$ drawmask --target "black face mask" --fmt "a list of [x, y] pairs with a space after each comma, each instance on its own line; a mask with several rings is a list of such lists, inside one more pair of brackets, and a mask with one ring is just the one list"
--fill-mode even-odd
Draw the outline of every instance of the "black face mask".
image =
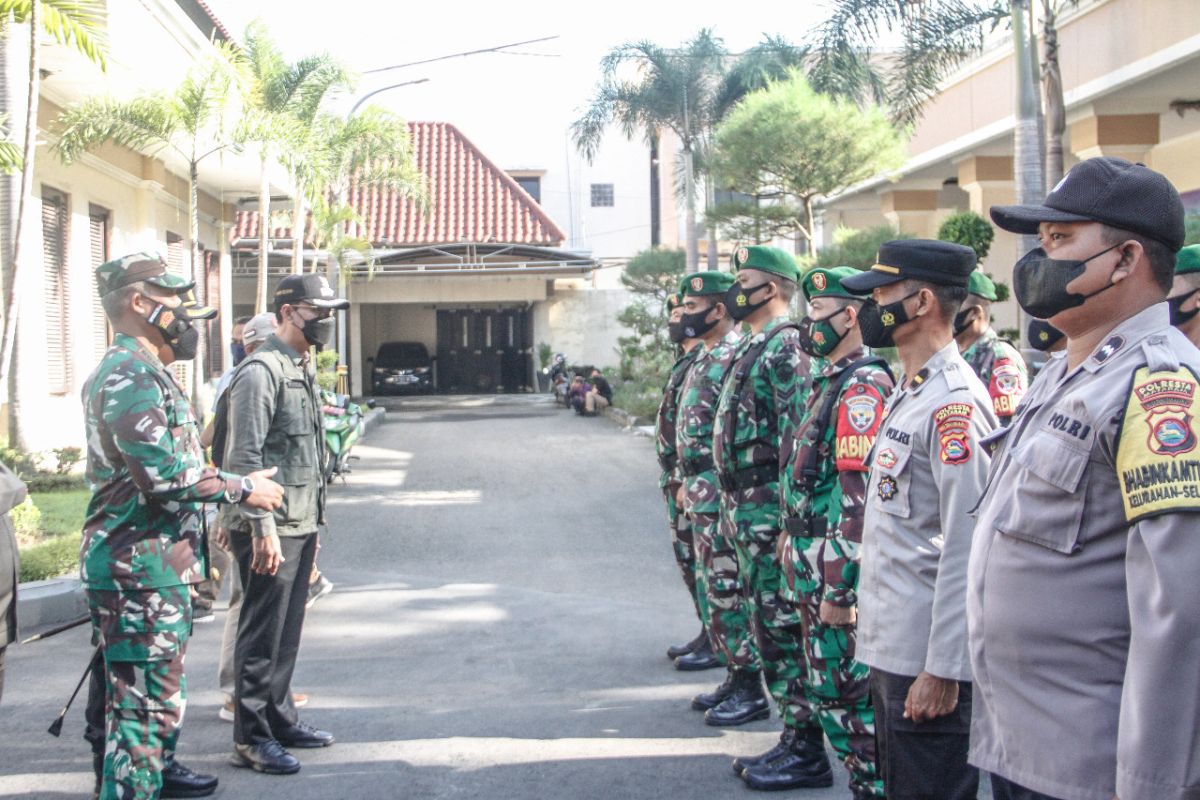
[[671, 342], [675, 344], [681, 344], [687, 338], [684, 332], [684, 326], [682, 320], [678, 321], [668, 321], [668, 337]]
[[904, 302], [919, 293], [920, 290], [891, 303], [882, 306], [872, 299], [866, 299], [858, 315], [859, 327], [862, 333], [864, 344], [871, 348], [894, 347], [893, 334], [895, 329], [911, 320], [904, 306]]
[[233, 342], [230, 346], [232, 365], [236, 367], [246, 358], [247, 353], [244, 345], [240, 342]]
[[681, 322], [684, 338], [698, 338], [703, 336], [707, 333], [716, 325], [718, 320], [706, 321], [706, 318], [714, 307], [710, 307], [695, 313], [684, 313], [681, 318]]
[[965, 331], [971, 323], [973, 314], [972, 313], [976, 307], [972, 307], [964, 309], [957, 313], [954, 320], [954, 335], [957, 336]]
[[1167, 299], [1170, 313], [1170, 325], [1177, 326], [1186, 323], [1195, 317], [1200, 311], [1200, 307], [1187, 311], [1181, 309], [1183, 304], [1196, 293], [1193, 291], [1174, 297]]
[[1062, 338], [1062, 332], [1045, 321], [1031, 318], [1027, 326], [1027, 337], [1031, 347], [1040, 351], [1046, 351]]
[[170, 309], [159, 302], [146, 320], [161, 332], [165, 341], [171, 349], [177, 361], [188, 361], [195, 358], [198, 352], [199, 332], [185, 310], [178, 308]]
[[770, 298], [754, 303], [750, 303], [750, 296], [770, 285], [769, 281], [745, 290], [739, 283], [734, 283], [727, 291], [725, 297], [725, 304], [731, 317], [736, 321], [741, 321], [769, 302]]
[[311, 345], [321, 349], [329, 345], [332, 339], [335, 328], [335, 321], [332, 316], [310, 319], [305, 319], [297, 314], [293, 319], [300, 319], [303, 324], [299, 327], [306, 341]]
[[1014, 267], [1014, 289], [1018, 303], [1028, 313], [1036, 318], [1046, 320], [1063, 311], [1083, 305], [1087, 300], [1115, 286], [1111, 281], [1100, 289], [1084, 295], [1068, 291], [1066, 287], [1086, 271], [1086, 264], [1121, 245], [1117, 243], [1083, 260], [1067, 260], [1050, 258], [1042, 247], [1035, 248], [1020, 259]]

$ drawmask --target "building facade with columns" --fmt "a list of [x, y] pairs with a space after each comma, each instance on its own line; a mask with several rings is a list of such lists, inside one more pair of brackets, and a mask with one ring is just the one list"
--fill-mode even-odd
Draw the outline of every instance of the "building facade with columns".
[[[1062, 13], [1058, 22], [1061, 68], [1067, 125], [1064, 141], [1064, 168], [1099, 154], [1143, 162], [1166, 175], [1178, 188], [1190, 213], [1200, 212], [1200, 8], [1195, 0], [1082, 0]], [[929, 103], [909, 142], [909, 159], [896, 175], [876, 177], [828, 200], [822, 207], [822, 231], [827, 240], [838, 226], [865, 228], [886, 224], [917, 237], [934, 237], [941, 222], [953, 212], [969, 209], [985, 216], [992, 205], [1014, 203], [1013, 142], [1017, 82], [1011, 43], [1000, 35], [988, 49], [945, 81], [939, 93]], [[1011, 285], [1012, 266], [1019, 257], [1019, 237], [997, 229], [995, 243], [981, 267], [995, 278]], [[995, 322], [1001, 328], [1016, 326], [1016, 304], [1010, 302], [996, 305]]]

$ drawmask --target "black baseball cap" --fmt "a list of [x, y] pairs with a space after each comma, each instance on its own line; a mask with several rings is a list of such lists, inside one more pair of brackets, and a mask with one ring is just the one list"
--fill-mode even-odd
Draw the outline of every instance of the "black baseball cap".
[[1185, 235], [1183, 206], [1177, 190], [1165, 176], [1141, 164], [1114, 157], [1096, 157], [1076, 164], [1049, 194], [1041, 205], [992, 206], [990, 210], [991, 219], [1004, 230], [1022, 234], [1036, 234], [1041, 222], [1098, 222], [1154, 239], [1176, 252], [1183, 246]]
[[917, 280], [937, 284], [967, 287], [971, 273], [975, 270], [977, 259], [975, 251], [970, 247], [938, 240], [910, 239], [885, 242], [879, 249], [875, 264], [869, 269], [841, 281], [842, 287], [858, 295], [868, 294], [875, 288], [906, 280]]
[[303, 301], [319, 308], [346, 309], [351, 305], [345, 298], [338, 298], [323, 275], [307, 273], [296, 275], [289, 275], [283, 278], [278, 285], [274, 295], [274, 307], [277, 312], [284, 304], [296, 306]]

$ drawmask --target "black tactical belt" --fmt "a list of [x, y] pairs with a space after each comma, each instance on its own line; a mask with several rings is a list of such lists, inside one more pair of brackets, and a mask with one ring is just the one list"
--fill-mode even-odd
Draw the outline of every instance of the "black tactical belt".
[[737, 491], [764, 485], [770, 483], [777, 482], [779, 478], [778, 466], [773, 463], [758, 465], [738, 470], [733, 473], [722, 473], [719, 478], [722, 489], [727, 492]]
[[681, 462], [681, 472], [686, 477], [693, 477], [700, 474], [714, 469], [714, 463], [712, 455], [690, 459], [683, 459]]
[[784, 529], [791, 535], [806, 538], [825, 538], [828, 525], [828, 520], [824, 517], [806, 517], [792, 516], [783, 518]]

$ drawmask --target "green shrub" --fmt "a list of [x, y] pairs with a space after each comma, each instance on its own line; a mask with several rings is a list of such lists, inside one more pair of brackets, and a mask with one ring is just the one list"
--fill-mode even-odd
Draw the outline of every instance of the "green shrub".
[[549, 368], [553, 355], [553, 351], [551, 345], [546, 342], [540, 342], [538, 345], [538, 355], [541, 369]]
[[1200, 211], [1194, 211], [1185, 216], [1185, 245], [1200, 244]]
[[839, 266], [848, 266], [860, 269], [868, 269], [876, 263], [879, 247], [884, 243], [892, 240], [913, 238], [911, 234], [898, 233], [887, 225], [863, 230], [842, 227], [835, 231], [832, 244], [818, 251], [812, 262], [812, 266], [828, 268]]
[[936, 236], [939, 240], [960, 244], [971, 248], [975, 251], [979, 262], [983, 261], [990, 250], [995, 234], [993, 227], [983, 216], [972, 211], [964, 211], [949, 215], [940, 226]]
[[24, 502], [16, 506], [9, 512], [11, 521], [14, 527], [17, 540], [19, 547], [32, 545], [41, 539], [41, 511], [32, 499], [28, 497]]
[[86, 490], [88, 485], [85, 478], [75, 475], [42, 473], [25, 479], [26, 486], [31, 493], [48, 493], [78, 490]]
[[625, 411], [638, 418], [639, 422], [646, 423], [654, 420], [663, 395], [663, 388], [662, 383], [654, 379], [643, 378], [639, 379], [624, 380], [614, 387], [613, 405]]
[[82, 460], [83, 456], [82, 450], [78, 447], [71, 446], [51, 450], [56, 460], [55, 473], [61, 475], [66, 474], [70, 472], [74, 466]]
[[80, 538], [76, 536], [59, 536], [43, 543], [21, 551], [20, 556], [20, 575], [19, 580], [23, 582], [53, 578], [76, 571], [79, 565], [80, 549]]
[[0, 448], [0, 460], [13, 472], [24, 480], [36, 475], [40, 469], [38, 457], [34, 454], [28, 453], [16, 448], [5, 446]]

